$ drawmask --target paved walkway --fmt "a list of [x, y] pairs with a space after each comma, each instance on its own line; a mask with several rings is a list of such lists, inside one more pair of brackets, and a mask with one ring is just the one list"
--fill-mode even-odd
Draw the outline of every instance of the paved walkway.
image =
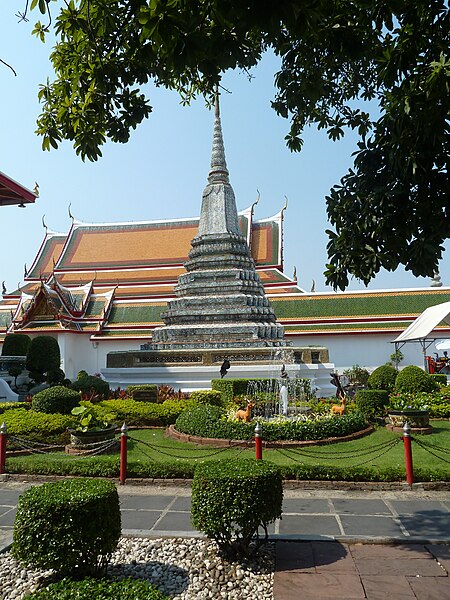
[[[399, 600], [414, 598], [419, 600], [450, 599], [450, 491], [428, 492], [418, 490], [357, 492], [351, 491], [289, 489], [284, 492], [283, 517], [270, 527], [269, 533], [276, 542], [276, 571], [274, 581], [274, 600], [291, 600], [299, 598], [299, 588], [302, 600], [342, 599]], [[152, 486], [119, 486], [123, 533], [129, 535], [160, 537], [186, 537], [202, 535], [193, 528], [190, 519], [190, 487]], [[32, 484], [12, 481], [0, 483], [0, 550], [11, 544], [16, 505], [20, 493]]]

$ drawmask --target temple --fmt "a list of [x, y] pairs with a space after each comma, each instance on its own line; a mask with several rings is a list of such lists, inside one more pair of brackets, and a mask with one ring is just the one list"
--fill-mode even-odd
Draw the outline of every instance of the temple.
[[[158, 383], [178, 382], [180, 388], [204, 387], [205, 378], [217, 376], [217, 365], [225, 356], [239, 362], [238, 348], [251, 349], [252, 376], [267, 376], [258, 360], [269, 352], [283, 361], [283, 352], [290, 352], [297, 364], [318, 373], [321, 367], [335, 366], [341, 371], [356, 364], [369, 368], [385, 363], [393, 351], [392, 341], [427, 307], [450, 301], [450, 289], [435, 278], [427, 288], [348, 292], [307, 292], [283, 271], [283, 223], [289, 212], [282, 208], [271, 218], [255, 219], [257, 202], [238, 212], [225, 161], [219, 112], [216, 108], [211, 167], [199, 217], [160, 221], [109, 223], [86, 223], [73, 219], [68, 232], [58, 233], [46, 228], [41, 245], [19, 289], [9, 289], [3, 284], [3, 298], [0, 302], [0, 345], [7, 333], [25, 333], [31, 335], [54, 335], [61, 349], [62, 367], [68, 378], [75, 378], [80, 370], [100, 372], [115, 386], [149, 380], [145, 361], [161, 362], [154, 376]], [[13, 202], [19, 190], [9, 181], [9, 192], [3, 188], [5, 180], [0, 177], [0, 204]], [[183, 363], [203, 361], [203, 375], [197, 380], [186, 376]], [[406, 364], [424, 364], [421, 350], [411, 346], [404, 350]], [[113, 359], [121, 354], [133, 356], [134, 362], [123, 367]], [[179, 352], [173, 367], [164, 363], [164, 352]], [[450, 327], [444, 323], [437, 327], [439, 337], [450, 335]], [[22, 200], [31, 203], [37, 194], [22, 190]], [[200, 360], [190, 351], [195, 348], [205, 350]]]

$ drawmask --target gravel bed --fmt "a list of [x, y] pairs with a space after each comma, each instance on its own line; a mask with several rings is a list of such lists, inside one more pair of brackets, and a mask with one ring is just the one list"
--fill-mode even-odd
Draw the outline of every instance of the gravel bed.
[[[129, 577], [147, 579], [159, 589], [176, 600], [201, 600], [208, 599], [245, 600], [251, 598], [262, 600], [273, 600], [274, 547], [272, 543], [267, 544], [260, 552], [258, 558], [238, 563], [231, 563], [218, 556], [216, 544], [206, 539], [161, 539], [121, 538], [117, 551], [113, 555], [108, 567], [108, 575], [116, 578]], [[42, 586], [43, 582], [51, 575], [50, 571], [25, 569], [16, 562], [9, 552], [0, 554], [0, 600], [19, 600], [28, 593]]]

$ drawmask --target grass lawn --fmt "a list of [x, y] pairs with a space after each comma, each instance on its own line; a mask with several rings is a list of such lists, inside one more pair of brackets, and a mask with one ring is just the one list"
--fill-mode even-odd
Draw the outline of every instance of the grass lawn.
[[[360, 480], [400, 480], [404, 478], [404, 449], [400, 436], [380, 427], [372, 434], [358, 440], [327, 445], [298, 448], [263, 450], [263, 459], [282, 466], [285, 476], [305, 479], [352, 479], [352, 473]], [[165, 438], [163, 429], [131, 430], [128, 445], [128, 469], [130, 477], [191, 477], [196, 464], [208, 460], [228, 458], [234, 460], [244, 457], [255, 457], [254, 449], [225, 449], [192, 445]], [[79, 475], [117, 477], [119, 465], [118, 455], [86, 457], [76, 457], [58, 453], [7, 458], [6, 471], [10, 473], [27, 473]], [[418, 442], [413, 441], [413, 460], [416, 480], [439, 479], [450, 480], [450, 421], [433, 421], [433, 435], [417, 436]], [[418, 443], [426, 444], [428, 450], [421, 448]], [[391, 444], [396, 440], [401, 440], [396, 444]]]

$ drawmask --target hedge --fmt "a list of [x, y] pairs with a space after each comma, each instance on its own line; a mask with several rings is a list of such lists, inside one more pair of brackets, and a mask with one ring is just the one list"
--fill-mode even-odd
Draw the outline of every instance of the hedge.
[[[317, 440], [332, 437], [341, 437], [364, 429], [367, 425], [365, 417], [360, 413], [357, 412], [339, 417], [328, 415], [312, 420], [293, 420], [277, 422], [262, 422], [263, 436], [264, 441], [295, 440]], [[249, 423], [232, 421], [225, 419], [225, 411], [219, 407], [207, 406], [201, 407], [196, 407], [180, 415], [176, 421], [176, 429], [185, 434], [211, 438], [243, 440], [249, 440], [254, 437], [255, 423]]]
[[70, 414], [73, 408], [79, 405], [81, 398], [80, 393], [74, 390], [61, 386], [54, 386], [41, 391], [34, 395], [32, 401], [32, 407], [34, 411], [50, 414], [58, 413], [61, 414]]
[[145, 395], [146, 399], [144, 401], [155, 403], [158, 402], [158, 389], [157, 385], [153, 384], [142, 384], [138, 385], [131, 385], [127, 387], [127, 393], [132, 396], [133, 400], [140, 401], [140, 396]]
[[92, 600], [98, 598], [105, 600], [153, 600], [170, 600], [170, 598], [158, 590], [146, 580], [138, 580], [130, 578], [126, 578], [119, 580], [111, 580], [90, 578], [86, 578], [80, 581], [76, 581], [66, 578], [56, 583], [52, 583], [43, 589], [35, 592], [27, 596], [27, 600], [72, 600], [75, 598], [78, 600]]
[[385, 389], [369, 389], [367, 390], [358, 390], [355, 396], [355, 403], [358, 411], [370, 418], [383, 414], [385, 408], [389, 402], [389, 392]]
[[0, 414], [3, 414], [5, 411], [18, 409], [19, 408], [29, 410], [27, 409], [31, 409], [31, 403], [27, 402], [3, 402], [5, 403], [0, 403]]
[[268, 463], [249, 459], [234, 461], [224, 460], [211, 461], [197, 466], [192, 485], [192, 521], [195, 527], [216, 541], [221, 551], [234, 559], [238, 556], [248, 556], [251, 552], [251, 543], [257, 535], [259, 527], [263, 527], [267, 532], [267, 526], [281, 516], [283, 495], [282, 480], [279, 469]]
[[439, 387], [432, 377], [421, 368], [414, 365], [411, 365], [406, 367], [398, 373], [395, 383], [395, 392], [408, 392], [412, 393], [421, 392], [430, 392], [434, 391]]
[[80, 372], [76, 381], [72, 382], [70, 387], [74, 390], [81, 392], [83, 394], [91, 395], [99, 399], [108, 399], [110, 390], [108, 382], [105, 381], [99, 377], [88, 375], [84, 372]]
[[[2, 415], [2, 419], [6, 424], [8, 434], [44, 443], [53, 444], [53, 443], [60, 444], [66, 442], [66, 430], [72, 419], [69, 415], [39, 413], [35, 411], [22, 408], [14, 410], [8, 410]], [[9, 439], [8, 444], [8, 448], [16, 446], [13, 441]]]
[[146, 402], [140, 402], [132, 400], [104, 400], [94, 406], [102, 408], [109, 414], [113, 415], [113, 420], [119, 422], [124, 422], [128, 425], [166, 426], [174, 423], [179, 415], [183, 412], [193, 407], [194, 403], [190, 399], [186, 400], [167, 400], [161, 404]]
[[92, 575], [103, 572], [110, 554], [116, 550], [121, 533], [121, 519], [118, 493], [114, 483], [104, 480], [80, 479], [70, 479], [61, 482], [44, 484], [30, 488], [19, 497], [13, 535], [12, 555], [23, 565], [35, 568], [54, 569], [58, 574], [68, 576]]
[[[32, 462], [20, 457], [7, 458], [6, 465], [7, 472], [12, 474], [61, 475], [95, 477], [119, 477], [119, 458], [112, 456], [77, 458], [72, 456], [69, 460], [59, 459], [55, 457], [50, 461], [44, 457], [36, 457]], [[280, 466], [282, 477], [287, 480], [360, 481], [375, 481], [384, 482], [405, 480], [405, 467], [356, 466], [322, 465], [309, 465], [298, 463], [296, 464]], [[178, 460], [172, 462], [159, 463], [136, 461], [129, 461], [127, 467], [127, 474], [128, 478], [165, 479], [192, 479], [196, 468], [192, 463]], [[414, 465], [415, 481], [450, 481], [450, 470], [446, 467], [430, 469], [425, 467]]]
[[207, 404], [211, 405], [222, 406], [222, 395], [219, 391], [215, 390], [199, 390], [197, 391], [193, 391], [190, 395], [190, 400], [198, 404]]
[[372, 372], [368, 379], [367, 384], [369, 389], [376, 390], [386, 390], [391, 393], [394, 389], [396, 378], [398, 374], [397, 370], [391, 365], [381, 365]]

